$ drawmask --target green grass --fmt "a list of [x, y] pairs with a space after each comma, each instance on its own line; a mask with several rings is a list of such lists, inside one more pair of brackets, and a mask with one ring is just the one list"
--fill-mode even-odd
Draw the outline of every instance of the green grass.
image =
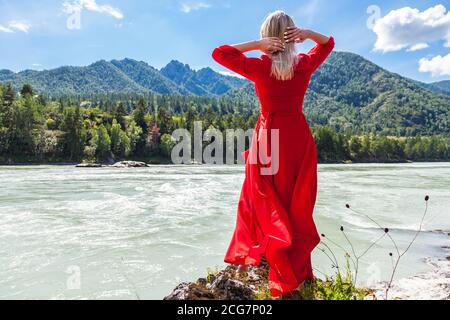
[[[349, 265], [348, 265], [344, 276], [339, 271], [332, 277], [327, 276], [324, 280], [316, 278], [312, 283], [305, 283], [300, 286], [298, 292], [295, 293], [290, 297], [282, 299], [297, 300], [363, 300], [370, 294], [370, 290], [363, 288], [358, 288], [353, 282], [352, 272], [351, 271]], [[268, 286], [260, 287], [255, 296], [255, 300], [272, 300]]]
[[211, 282], [212, 278], [217, 276], [219, 273], [220, 272], [218, 267], [217, 266], [214, 268], [207, 268], [207, 273], [206, 280], [209, 282]]
[[343, 277], [338, 273], [334, 279], [316, 280], [312, 284], [302, 285], [300, 290], [300, 294], [304, 299], [309, 300], [364, 300], [367, 295], [369, 294], [369, 290], [356, 287], [352, 282], [351, 278]]

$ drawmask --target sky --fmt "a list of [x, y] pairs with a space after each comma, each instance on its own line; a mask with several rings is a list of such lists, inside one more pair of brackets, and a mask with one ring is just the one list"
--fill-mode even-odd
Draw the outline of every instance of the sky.
[[[217, 71], [225, 73], [224, 69], [212, 60], [211, 53], [216, 46], [258, 39], [260, 26], [267, 14], [275, 10], [283, 10], [293, 17], [298, 27], [311, 29], [335, 37], [336, 50], [356, 53], [389, 70], [420, 81], [431, 82], [450, 79], [450, 1], [400, 0], [379, 1], [375, 0], [306, 0], [302, 1], [288, 0], [283, 1], [269, 0], [49, 0], [0, 0], [0, 69], [19, 71], [28, 69], [43, 70], [65, 65], [84, 66], [102, 59], [106, 60], [130, 58], [147, 62], [158, 69], [163, 67], [173, 59], [189, 64], [194, 70], [209, 66]], [[304, 52], [314, 45], [310, 41], [298, 46], [298, 52]], [[250, 52], [248, 56], [260, 56], [260, 52]]]

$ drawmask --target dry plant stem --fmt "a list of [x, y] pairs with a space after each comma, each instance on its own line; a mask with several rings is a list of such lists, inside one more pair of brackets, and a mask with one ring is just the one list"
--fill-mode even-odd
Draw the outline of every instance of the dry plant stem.
[[333, 258], [335, 262], [336, 267], [338, 271], [338, 273], [340, 273], [340, 269], [339, 267], [338, 260], [337, 260], [335, 255], [334, 254], [334, 253], [328, 245], [322, 241], [321, 242], [330, 252], [333, 257]]
[[359, 259], [366, 255], [370, 250], [370, 249], [383, 239], [386, 235], [386, 233], [384, 233], [384, 234], [371, 244], [359, 257], [358, 255], [358, 259]]
[[[354, 253], [356, 258], [356, 266], [354, 282], [356, 285], [358, 273], [359, 269], [359, 265], [360, 259], [366, 255], [370, 250], [372, 248], [383, 239], [386, 235], [386, 233], [385, 233], [381, 236], [368, 247], [361, 255], [357, 256], [356, 253]], [[350, 242], [348, 239], [347, 240]], [[347, 236], [346, 237], [347, 239]]]
[[[326, 238], [327, 240], [340, 249], [349, 257], [354, 267], [356, 268], [356, 264], [354, 260], [351, 256], [351, 255], [348, 254], [348, 250], [347, 250], [343, 247], [334, 241], [328, 238]], [[331, 249], [330, 250], [331, 252]]]
[[388, 293], [392, 285], [394, 278], [396, 272], [400, 261], [403, 256], [407, 253], [413, 244], [416, 240], [418, 236], [422, 231], [423, 225], [424, 220], [428, 210], [428, 202], [426, 199], [426, 205], [424, 213], [421, 220], [419, 228], [411, 242], [410, 242], [408, 246], [403, 253], [399, 254], [393, 269], [390, 280], [387, 286], [385, 293], [385, 298], [387, 301], [388, 297]]
[[356, 260], [357, 261], [353, 262], [353, 259], [349, 256], [353, 263], [355, 270], [355, 276], [354, 283], [356, 283], [357, 275], [358, 275], [359, 263], [359, 259], [355, 251], [354, 247], [352, 243], [347, 236], [345, 232], [346, 231], [342, 231], [346, 240], [349, 244], [351, 248], [353, 254]]
[[[382, 227], [379, 223], [369, 216], [363, 213], [357, 212], [359, 211], [354, 210], [350, 207], [351, 208], [347, 208], [356, 214], [361, 215], [365, 217], [378, 226], [380, 229], [384, 231], [384, 227]], [[389, 233], [388, 236], [393, 244], [397, 252], [398, 256], [400, 256], [400, 251], [395, 241]]]
[[318, 248], [319, 250], [325, 254], [330, 261], [331, 261], [333, 269], [335, 266], [338, 270], [339, 272], [339, 268], [336, 264], [336, 260], [335, 262], [326, 251], [324, 248]]

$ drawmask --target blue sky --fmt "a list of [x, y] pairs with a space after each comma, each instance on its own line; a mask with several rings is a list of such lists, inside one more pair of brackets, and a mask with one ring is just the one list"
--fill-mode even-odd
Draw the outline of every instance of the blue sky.
[[[263, 0], [148, 0], [0, 0], [0, 69], [10, 69], [16, 71], [27, 69], [49, 69], [64, 65], [86, 65], [101, 59], [109, 60], [127, 57], [145, 61], [159, 69], [173, 59], [181, 61], [196, 69], [209, 66], [218, 71], [225, 71], [210, 58], [213, 47], [226, 43], [230, 44], [258, 38], [260, 25], [267, 14], [276, 9], [283, 9], [294, 18], [298, 26], [312, 29], [336, 37], [336, 50], [358, 53], [385, 68], [411, 78], [429, 82], [450, 78], [450, 1], [431, 1], [323, 0], [287, 1]], [[299, 51], [304, 51], [313, 45], [309, 42], [298, 46]], [[406, 25], [398, 22], [405, 20], [409, 21]], [[260, 55], [256, 52], [249, 55]]]

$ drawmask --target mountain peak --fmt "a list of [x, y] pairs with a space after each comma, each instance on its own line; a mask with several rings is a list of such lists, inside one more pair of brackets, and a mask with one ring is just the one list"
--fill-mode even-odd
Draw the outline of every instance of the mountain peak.
[[163, 70], [167, 71], [170, 70], [175, 70], [179, 72], [191, 72], [193, 71], [188, 64], [185, 64], [177, 60], [171, 60], [165, 67], [161, 69], [161, 72], [165, 72]]
[[144, 61], [140, 61], [130, 58], [125, 58], [121, 60], [117, 60], [115, 59], [110, 62], [113, 63], [120, 63], [133, 64], [143, 64], [148, 65], [148, 63]]
[[165, 66], [165, 67], [160, 70], [161, 74], [170, 79], [179, 85], [184, 83], [194, 76], [195, 76], [195, 71], [191, 69], [189, 65], [185, 64], [182, 63], [176, 60], [172, 60], [172, 61]]
[[102, 60], [97, 61], [93, 63], [90, 65], [89, 66], [89, 67], [102, 66], [110, 66], [111, 64], [111, 63], [107, 61], [102, 59]]
[[14, 74], [14, 72], [10, 70], [6, 69], [1, 69], [0, 72], [0, 74]]
[[4, 81], [8, 79], [9, 78], [14, 77], [15, 73], [14, 72], [10, 70], [9, 70], [4, 69], [0, 70], [0, 81]]
[[208, 67], [204, 68], [203, 68], [197, 71], [197, 73], [211, 74], [218, 73], [216, 72], [212, 69], [213, 68]]

